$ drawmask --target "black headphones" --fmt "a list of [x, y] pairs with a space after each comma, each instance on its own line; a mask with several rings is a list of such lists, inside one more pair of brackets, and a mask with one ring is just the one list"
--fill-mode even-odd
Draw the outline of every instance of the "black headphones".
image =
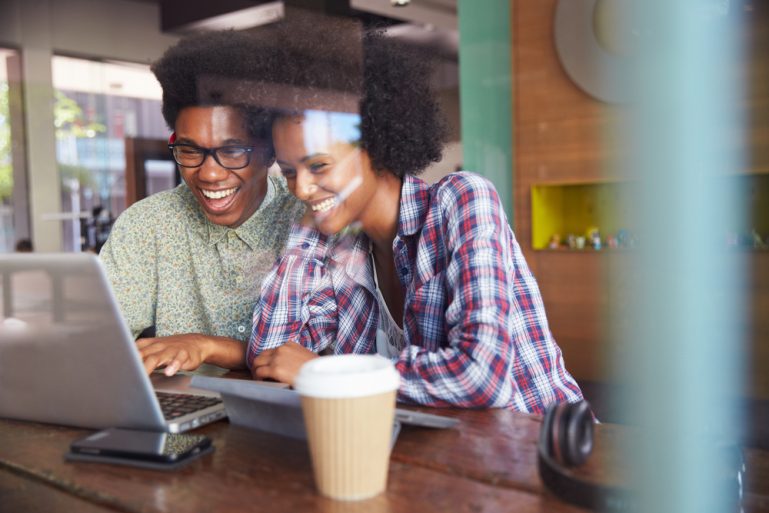
[[540, 477], [547, 488], [557, 496], [570, 503], [593, 510], [604, 511], [629, 512], [638, 510], [637, 498], [626, 489], [593, 483], [581, 479], [567, 469], [582, 465], [591, 453], [593, 444], [593, 418], [589, 405], [585, 400], [574, 403], [561, 403], [550, 405], [545, 414], [540, 434], [538, 450], [538, 464]]
[[[609, 486], [587, 481], [576, 476], [569, 468], [578, 466], [584, 463], [591, 452], [593, 443], [593, 418], [589, 404], [585, 400], [574, 403], [561, 403], [550, 405], [545, 414], [540, 434], [538, 449], [538, 465], [540, 477], [547, 488], [560, 498], [572, 504], [593, 510], [623, 513], [628, 512], [636, 512], [640, 509], [638, 496], [629, 489], [615, 486]], [[733, 506], [739, 505], [742, 495], [742, 486], [745, 467], [741, 451], [737, 445], [726, 445], [722, 448], [727, 450], [730, 456], [729, 469], [722, 484], [727, 502]]]

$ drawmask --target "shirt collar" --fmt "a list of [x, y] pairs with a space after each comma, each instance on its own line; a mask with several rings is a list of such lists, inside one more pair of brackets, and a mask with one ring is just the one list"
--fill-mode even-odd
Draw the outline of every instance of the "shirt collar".
[[426, 182], [412, 175], [404, 175], [400, 201], [398, 235], [402, 237], [414, 235], [420, 229], [424, 223], [424, 218], [427, 212], [430, 186]]
[[218, 225], [210, 222], [206, 217], [201, 206], [190, 190], [189, 195], [194, 204], [196, 213], [195, 217], [197, 221], [195, 231], [199, 235], [201, 239], [212, 245], [219, 243], [227, 237], [229, 232], [233, 232], [253, 250], [259, 245], [259, 239], [255, 227], [258, 226], [261, 213], [273, 200], [276, 194], [274, 185], [272, 180], [268, 176], [267, 181], [267, 190], [264, 198], [258, 209], [242, 224], [238, 227], [234, 229], [226, 226]]
[[[373, 280], [373, 268], [370, 256], [371, 252], [371, 242], [366, 235], [357, 229], [350, 227], [337, 236], [333, 257], [337, 262], [344, 265], [346, 274], [355, 281], [365, 287], [370, 291], [374, 291], [376, 286]], [[429, 204], [430, 185], [418, 178], [407, 174], [403, 179], [399, 209], [398, 236], [402, 237], [414, 235], [422, 228]]]

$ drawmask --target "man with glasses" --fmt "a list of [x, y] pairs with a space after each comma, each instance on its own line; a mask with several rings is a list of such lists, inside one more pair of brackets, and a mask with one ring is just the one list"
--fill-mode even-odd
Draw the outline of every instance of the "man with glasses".
[[303, 205], [290, 194], [282, 177], [268, 176], [268, 167], [274, 162], [270, 114], [233, 93], [233, 85], [261, 67], [260, 56], [249, 51], [249, 36], [230, 31], [204, 34], [182, 39], [151, 67], [163, 89], [163, 115], [173, 133], [168, 144], [184, 183], [172, 190], [161, 192], [134, 204], [118, 218], [101, 254], [121, 309], [135, 338], [154, 326], [154, 335], [137, 341], [147, 372], [163, 366], [169, 376], [180, 370], [195, 370], [205, 363], [226, 368], [244, 367], [244, 351], [252, 328], [251, 317], [262, 279], [284, 247], [290, 226], [304, 211]]

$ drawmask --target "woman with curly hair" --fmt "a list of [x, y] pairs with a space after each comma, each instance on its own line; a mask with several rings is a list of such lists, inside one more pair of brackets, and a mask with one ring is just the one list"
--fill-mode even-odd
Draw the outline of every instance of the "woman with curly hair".
[[[451, 173], [432, 186], [416, 177], [429, 163], [440, 160], [445, 130], [436, 99], [429, 86], [428, 61], [374, 31], [363, 38], [362, 79], [359, 116], [304, 108], [282, 112], [274, 123], [272, 132], [277, 161], [292, 193], [306, 204], [305, 218], [292, 228], [286, 250], [264, 282], [254, 314], [254, 327], [246, 359], [254, 378], [293, 383], [301, 365], [321, 353], [378, 353], [391, 359], [402, 377], [398, 400], [430, 406], [503, 407], [541, 414], [548, 403], [580, 400], [581, 390], [565, 368], [561, 353], [549, 330], [538, 288], [511, 230], [494, 186], [481, 176], [465, 171]], [[326, 62], [326, 75], [332, 76], [338, 67]], [[316, 72], [311, 77], [315, 87], [324, 80]]]

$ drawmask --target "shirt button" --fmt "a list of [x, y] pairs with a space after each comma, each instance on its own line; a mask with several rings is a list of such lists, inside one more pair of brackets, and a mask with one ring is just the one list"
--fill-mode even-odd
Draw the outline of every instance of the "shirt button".
[[245, 326], [241, 325], [242, 326], [238, 326], [237, 331], [242, 334], [242, 332], [243, 334], [246, 330]]
[[409, 271], [407, 267], [403, 267], [400, 269], [401, 275], [405, 276], [408, 275]]
[[301, 245], [302, 249], [308, 249], [310, 245], [308, 242], [303, 242]]

